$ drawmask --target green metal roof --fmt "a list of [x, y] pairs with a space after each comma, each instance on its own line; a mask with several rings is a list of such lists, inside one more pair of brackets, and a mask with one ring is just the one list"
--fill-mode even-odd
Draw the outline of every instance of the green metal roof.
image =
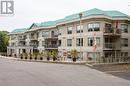
[[[130, 16], [127, 15], [118, 11], [105, 11], [95, 8], [93, 9], [92, 9], [82, 12], [83, 13], [83, 17], [94, 16], [101, 16], [99, 15], [107, 16], [113, 18], [126, 18], [130, 19]], [[54, 21], [50, 21], [38, 23], [34, 23], [30, 26], [29, 30], [30, 29], [34, 26], [39, 27], [47, 27], [56, 26], [56, 24], [67, 21], [76, 20], [74, 19], [79, 19], [79, 13], [75, 14], [74, 14], [67, 16], [64, 18]], [[25, 29], [21, 29], [19, 30], [17, 29], [12, 32], [21, 32], [27, 30]]]
[[44, 27], [55, 26], [56, 25], [56, 21], [47, 21], [47, 22], [35, 23], [32, 24], [29, 29], [31, 29], [33, 26], [38, 27]]
[[33, 26], [37, 27], [40, 27], [41, 25], [41, 23], [34, 23], [29, 27], [30, 30]]
[[118, 11], [105, 11], [105, 14], [113, 18], [116, 17], [114, 18], [118, 17], [121, 18], [125, 17], [129, 18], [128, 15], [125, 14]]
[[21, 28], [19, 29], [15, 29], [10, 33], [20, 33], [25, 32], [29, 29], [25, 28]]
[[[105, 11], [95, 8], [93, 9], [82, 12], [83, 16], [84, 17], [93, 16], [97, 16], [101, 15], [108, 16], [114, 18], [125, 18], [123, 17], [128, 18], [130, 19], [130, 17], [127, 15], [118, 11]], [[60, 21], [61, 22], [72, 20], [79, 19], [79, 13], [75, 14], [72, 15], [68, 16], [67, 16]]]
[[43, 22], [41, 23], [41, 27], [45, 27], [54, 26], [56, 25], [56, 21], [46, 21], [48, 22]]
[[98, 15], [104, 15], [104, 11], [103, 11], [99, 9], [96, 8], [83, 12], [84, 17], [85, 16]]
[[[95, 8], [96, 9], [92, 9], [87, 11], [82, 12], [83, 16], [83, 17], [95, 15], [104, 15], [104, 11], [100, 10]], [[79, 13], [75, 14], [67, 16], [61, 20], [61, 22], [70, 20], [79, 19]]]

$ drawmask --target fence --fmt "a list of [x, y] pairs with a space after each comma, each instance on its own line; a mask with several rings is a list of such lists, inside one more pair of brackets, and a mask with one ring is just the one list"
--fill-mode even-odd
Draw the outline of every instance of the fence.
[[100, 57], [96, 58], [94, 62], [97, 63], [125, 63], [130, 62], [130, 56], [123, 56], [121, 57], [116, 57], [118, 58], [112, 57]]

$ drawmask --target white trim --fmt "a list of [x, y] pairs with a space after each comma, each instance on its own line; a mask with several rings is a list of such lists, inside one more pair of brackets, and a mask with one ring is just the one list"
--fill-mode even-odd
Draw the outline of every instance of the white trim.
[[[83, 16], [82, 21], [87, 19], [96, 18], [105, 18], [113, 20], [126, 20], [130, 21], [130, 19], [128, 18], [114, 18], [106, 16], [101, 16], [103, 15], [99, 16], [101, 15], [97, 16], [94, 16], [84, 17]], [[80, 19], [76, 19], [74, 20], [66, 21], [56, 24], [59, 25], [69, 23], [80, 21]]]

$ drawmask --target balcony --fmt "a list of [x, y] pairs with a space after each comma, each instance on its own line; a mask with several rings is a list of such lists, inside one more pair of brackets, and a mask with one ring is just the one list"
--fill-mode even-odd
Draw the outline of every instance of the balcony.
[[30, 36], [29, 39], [32, 40], [38, 40], [38, 37], [36, 36]]
[[21, 45], [17, 45], [19, 46], [7, 46], [8, 49], [14, 49], [18, 48], [23, 49], [34, 48], [33, 46]]
[[37, 48], [39, 46], [37, 45], [30, 45], [30, 47]]
[[51, 38], [58, 38], [58, 32], [56, 31], [51, 31]]
[[52, 38], [58, 38], [58, 35], [51, 35]]
[[28, 45], [20, 43], [20, 45], [19, 43], [16, 47], [15, 45], [13, 46], [9, 46], [7, 47], [16, 48], [14, 47], [21, 48], [37, 48], [38, 46], [38, 44], [31, 43]]
[[116, 36], [120, 36], [121, 34], [121, 30], [117, 28], [105, 28], [104, 31], [104, 35]]
[[45, 49], [58, 49], [58, 45], [54, 44], [50, 44], [52, 45], [45, 45]]
[[118, 44], [116, 43], [105, 43], [104, 46], [104, 50], [121, 50], [121, 46], [119, 42]]
[[27, 39], [25, 38], [18, 38], [19, 41], [25, 41]]
[[12, 46], [7, 46], [8, 49], [16, 49], [16, 46], [14, 45], [10, 45]]

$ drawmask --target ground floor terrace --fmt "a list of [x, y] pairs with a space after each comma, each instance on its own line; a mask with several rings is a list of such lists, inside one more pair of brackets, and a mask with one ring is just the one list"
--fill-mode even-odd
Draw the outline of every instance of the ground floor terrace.
[[[130, 62], [130, 57], [129, 53], [130, 53], [129, 51], [124, 51], [126, 52], [119, 50], [109, 50], [95, 51], [81, 51], [81, 53], [78, 49], [77, 51], [77, 60], [82, 61], [86, 61], [101, 62], [115, 62], [124, 61], [128, 61], [129, 60]], [[64, 60], [71, 60], [72, 56], [71, 51], [67, 51], [63, 50], [64, 51], [59, 51], [59, 55], [62, 57], [63, 57]]]
[[[40, 48], [40, 50], [32, 47], [28, 48], [30, 47], [26, 48], [28, 47], [24, 48], [8, 48], [7, 50], [7, 54], [8, 56], [12, 56], [17, 58], [28, 59], [35, 59], [44, 60], [48, 60], [52, 59], [60, 61], [73, 61], [73, 56], [72, 52], [73, 54], [72, 50], [62, 50], [62, 51], [56, 48], [50, 49], [51, 48], [41, 50]], [[126, 52], [119, 50], [101, 50], [89, 51], [91, 50], [87, 51], [89, 50], [84, 51], [80, 51], [80, 49], [77, 49], [75, 53], [76, 61], [86, 61], [101, 62], [115, 62], [130, 61], [130, 56], [129, 58], [130, 54], [129, 56], [130, 52], [128, 51], [124, 51]]]

